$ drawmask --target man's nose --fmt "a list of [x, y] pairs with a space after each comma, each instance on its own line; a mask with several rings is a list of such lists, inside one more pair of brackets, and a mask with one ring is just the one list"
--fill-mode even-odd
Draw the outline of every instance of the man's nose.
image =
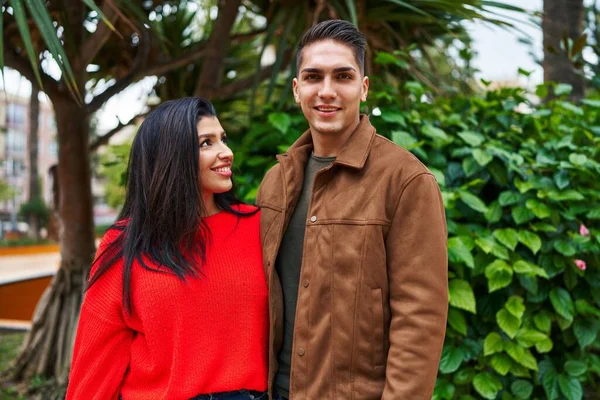
[[327, 77], [322, 81], [322, 85], [318, 93], [319, 97], [324, 98], [335, 98], [337, 95], [334, 88], [332, 84], [332, 80], [331, 79]]

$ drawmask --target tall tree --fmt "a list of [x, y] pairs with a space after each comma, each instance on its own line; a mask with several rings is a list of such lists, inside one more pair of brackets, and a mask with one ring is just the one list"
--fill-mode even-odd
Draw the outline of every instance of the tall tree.
[[575, 69], [572, 59], [585, 46], [585, 37], [582, 37], [582, 32], [584, 20], [584, 7], [583, 0], [544, 0], [542, 22], [544, 58], [543, 62], [544, 76], [544, 82], [552, 81], [570, 84], [573, 88], [571, 95], [572, 100], [578, 100], [583, 97], [585, 87], [583, 74]]

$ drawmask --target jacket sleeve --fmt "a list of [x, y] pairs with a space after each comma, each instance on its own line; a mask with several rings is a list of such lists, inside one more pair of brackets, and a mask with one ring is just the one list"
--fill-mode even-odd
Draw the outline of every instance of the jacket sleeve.
[[[77, 330], [66, 398], [67, 400], [92, 399], [118, 399], [122, 382], [129, 364], [130, 354], [130, 347], [134, 332], [125, 324], [121, 303], [121, 285], [122, 263], [117, 262], [87, 291], [81, 308]], [[97, 254], [100, 254], [106, 242], [106, 236]]]
[[390, 345], [386, 368], [386, 382], [382, 399], [387, 400], [398, 399], [431, 400], [445, 335], [448, 305], [447, 234], [444, 209], [440, 191], [434, 177], [428, 173], [420, 173], [411, 179], [405, 186], [401, 194], [386, 240], [386, 247], [391, 317], [389, 336]]

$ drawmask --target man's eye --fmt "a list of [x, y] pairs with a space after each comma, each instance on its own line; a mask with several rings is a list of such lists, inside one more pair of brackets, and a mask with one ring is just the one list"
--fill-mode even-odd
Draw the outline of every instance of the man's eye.
[[341, 74], [337, 76], [339, 77], [337, 78], [342, 79], [352, 79], [352, 75], [348, 74]]
[[307, 80], [315, 80], [320, 78], [320, 76], [318, 75], [308, 75], [304, 78]]

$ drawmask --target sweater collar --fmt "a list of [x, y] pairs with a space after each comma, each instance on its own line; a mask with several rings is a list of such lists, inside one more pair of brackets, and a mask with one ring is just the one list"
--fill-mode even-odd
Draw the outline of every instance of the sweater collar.
[[[361, 114], [359, 124], [347, 140], [340, 150], [333, 164], [342, 165], [361, 170], [363, 168], [370, 151], [375, 135], [375, 128], [371, 125], [367, 115]], [[309, 128], [288, 150], [289, 151], [282, 156], [286, 157], [288, 156], [305, 161], [313, 147], [312, 135]]]

